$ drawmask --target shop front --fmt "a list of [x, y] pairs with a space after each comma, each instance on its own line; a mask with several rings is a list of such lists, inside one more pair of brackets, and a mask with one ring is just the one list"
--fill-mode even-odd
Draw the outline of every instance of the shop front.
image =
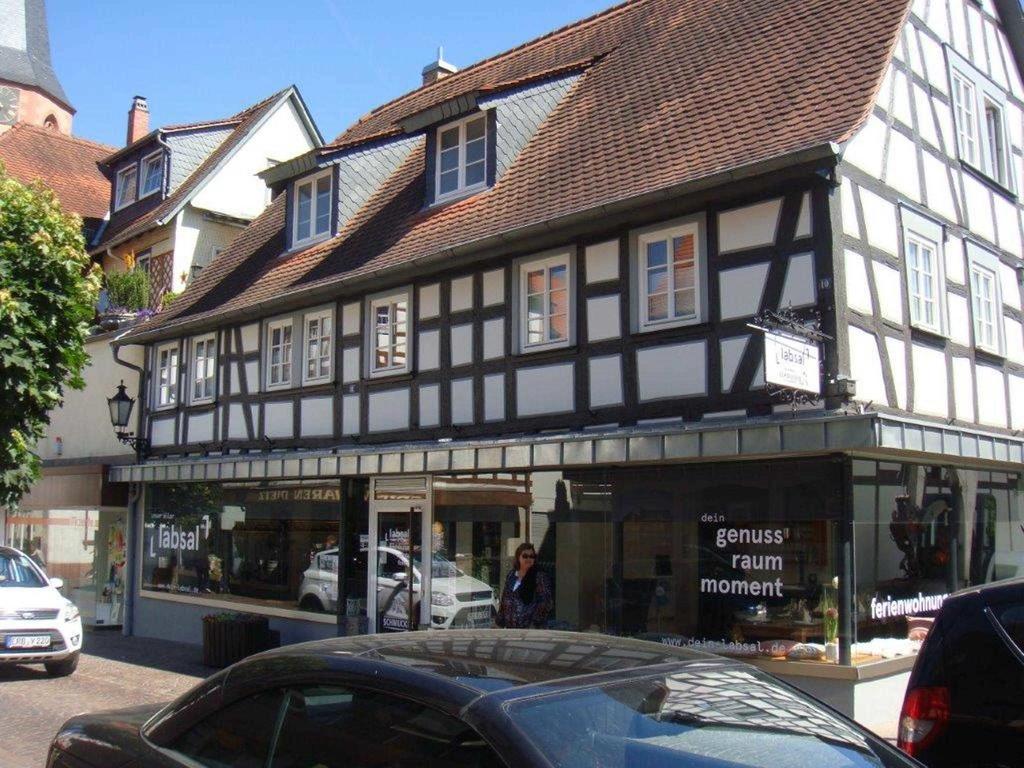
[[8, 510], [4, 523], [4, 542], [26, 553], [52, 577], [60, 577], [64, 582], [63, 594], [78, 606], [84, 626], [120, 626], [124, 620], [128, 530], [127, 488], [125, 484], [106, 482], [106, 468], [98, 464], [45, 468], [40, 480], [15, 508]]
[[[945, 597], [957, 588], [1024, 573], [1024, 504], [1016, 445], [1012, 461], [876, 449], [846, 426], [822, 433], [837, 449], [792, 455], [672, 458], [688, 434], [538, 441], [524, 453], [522, 444], [371, 454], [244, 458], [204, 464], [201, 471], [184, 463], [130, 469], [148, 473], [140, 521], [139, 602], [135, 632], [199, 641], [199, 618], [213, 610], [245, 610], [269, 615], [285, 642], [324, 636], [492, 626], [517, 546], [530, 541], [552, 588], [546, 627], [632, 636], [740, 657], [771, 670], [869, 723], [880, 700], [896, 707], [919, 644]], [[706, 433], [698, 443], [701, 449], [724, 444], [719, 433]], [[796, 421], [780, 430], [808, 427]]]

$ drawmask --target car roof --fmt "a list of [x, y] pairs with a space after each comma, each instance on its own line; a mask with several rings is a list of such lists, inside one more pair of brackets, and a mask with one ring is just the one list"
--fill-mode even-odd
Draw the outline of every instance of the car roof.
[[1011, 597], [1024, 595], [1024, 577], [1016, 577], [968, 587], [957, 591], [951, 594], [948, 599], [955, 599], [966, 598], [973, 595], [978, 595], [983, 601], [999, 600]]
[[[435, 630], [329, 639], [288, 646], [251, 657], [234, 667], [225, 684], [226, 689], [251, 689], [256, 682], [299, 668], [316, 669], [322, 680], [336, 674], [355, 681], [363, 676], [376, 687], [393, 688], [412, 694], [417, 688], [429, 692], [435, 705], [447, 704], [456, 710], [483, 694], [526, 685], [558, 682], [589, 675], [698, 661], [719, 660], [717, 656], [692, 649], [669, 646], [647, 641], [596, 634], [533, 630]], [[241, 691], [226, 692], [230, 699]]]

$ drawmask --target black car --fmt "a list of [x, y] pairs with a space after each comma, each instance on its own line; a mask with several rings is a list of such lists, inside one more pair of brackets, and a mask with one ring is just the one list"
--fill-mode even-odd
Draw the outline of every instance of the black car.
[[139, 709], [78, 717], [68, 721], [51, 744], [49, 768], [85, 768], [89, 766], [229, 766], [291, 768], [350, 766], [526, 767], [531, 766], [699, 766], [703, 768], [908, 766], [916, 764], [861, 728], [773, 678], [746, 665], [699, 652], [608, 636], [542, 631], [465, 630], [335, 639], [292, 646], [254, 656], [215, 675], [161, 710]]
[[900, 719], [898, 744], [901, 748], [932, 768], [951, 766], [966, 768], [1024, 766], [1024, 579], [1012, 579], [954, 593], [945, 600], [923, 644], [910, 677]]

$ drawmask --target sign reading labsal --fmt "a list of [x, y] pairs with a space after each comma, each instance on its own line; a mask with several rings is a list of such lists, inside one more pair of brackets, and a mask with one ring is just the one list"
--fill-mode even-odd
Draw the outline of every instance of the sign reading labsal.
[[801, 338], [776, 331], [765, 331], [765, 383], [820, 395], [819, 346]]

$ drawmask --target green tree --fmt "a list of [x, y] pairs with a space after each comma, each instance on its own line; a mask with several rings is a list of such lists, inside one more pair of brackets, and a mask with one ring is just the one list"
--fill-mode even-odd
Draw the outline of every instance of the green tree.
[[101, 280], [100, 271], [85, 252], [79, 217], [64, 214], [54, 194], [40, 184], [25, 186], [9, 176], [0, 163], [0, 505], [14, 506], [39, 475], [39, 459], [33, 450], [49, 421], [48, 412], [62, 403], [64, 387], [83, 389], [82, 371], [88, 359], [84, 343], [93, 317]]

